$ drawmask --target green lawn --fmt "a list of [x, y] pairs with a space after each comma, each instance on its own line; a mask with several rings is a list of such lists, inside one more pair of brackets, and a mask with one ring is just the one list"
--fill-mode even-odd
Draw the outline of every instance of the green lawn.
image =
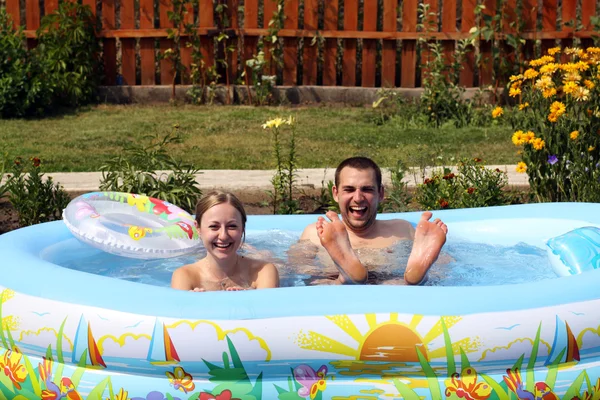
[[261, 128], [261, 124], [274, 117], [292, 115], [297, 118], [297, 149], [300, 168], [331, 167], [348, 156], [359, 155], [370, 156], [383, 166], [393, 166], [399, 158], [411, 165], [431, 165], [434, 160], [449, 165], [451, 157], [480, 157], [488, 164], [516, 163], [518, 158], [511, 142], [511, 131], [509, 127], [472, 128], [458, 129], [449, 126], [440, 128], [404, 129], [392, 122], [379, 126], [371, 121], [372, 111], [368, 108], [356, 108], [329, 106], [296, 108], [276, 107], [260, 108], [241, 106], [228, 107], [111, 105], [100, 105], [77, 113], [42, 119], [0, 120], [0, 153], [7, 153], [9, 157], [40, 157], [45, 171], [94, 171], [108, 159], [121, 151], [123, 145], [131, 141], [141, 143], [144, 135], [169, 133], [175, 123], [179, 124], [185, 139], [184, 143], [173, 147], [171, 154], [191, 162], [199, 169], [269, 169], [275, 167], [271, 156], [270, 133]]

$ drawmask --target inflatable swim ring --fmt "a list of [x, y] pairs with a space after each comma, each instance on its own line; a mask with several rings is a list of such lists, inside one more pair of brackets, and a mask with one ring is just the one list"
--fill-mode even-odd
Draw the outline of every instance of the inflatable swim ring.
[[547, 243], [548, 255], [550, 259], [552, 267], [557, 275], [562, 276], [567, 276], [579, 274], [583, 272], [600, 268], [600, 229], [589, 226], [576, 229], [554, 238], [550, 239]]
[[199, 250], [202, 244], [194, 227], [194, 218], [188, 213], [177, 206], [162, 200], [142, 195], [114, 192], [93, 192], [78, 197], [71, 201], [62, 214], [65, 224], [75, 237], [88, 244], [110, 253], [131, 258], [164, 258], [178, 256]]

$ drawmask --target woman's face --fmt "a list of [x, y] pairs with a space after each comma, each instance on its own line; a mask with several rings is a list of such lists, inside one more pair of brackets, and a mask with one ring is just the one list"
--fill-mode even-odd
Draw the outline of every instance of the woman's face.
[[200, 236], [208, 253], [217, 259], [225, 259], [235, 256], [237, 250], [241, 244], [244, 230], [241, 215], [238, 210], [228, 203], [223, 203], [214, 206], [207, 210], [202, 216], [199, 230]]

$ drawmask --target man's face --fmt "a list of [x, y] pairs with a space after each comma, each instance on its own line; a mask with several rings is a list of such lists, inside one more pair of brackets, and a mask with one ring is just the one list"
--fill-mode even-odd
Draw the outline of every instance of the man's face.
[[338, 202], [343, 220], [348, 228], [356, 233], [367, 229], [375, 222], [379, 202], [383, 200], [384, 193], [382, 188], [378, 189], [375, 171], [371, 169], [360, 170], [349, 167], [345, 167], [340, 171], [338, 186], [334, 186], [333, 191], [334, 199]]

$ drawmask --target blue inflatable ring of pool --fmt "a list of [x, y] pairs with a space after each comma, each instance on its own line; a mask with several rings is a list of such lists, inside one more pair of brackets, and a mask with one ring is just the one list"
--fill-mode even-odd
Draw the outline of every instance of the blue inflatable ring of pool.
[[[397, 286], [316, 286], [233, 292], [192, 293], [151, 286], [67, 269], [48, 261], [50, 249], [74, 238], [63, 221], [23, 228], [0, 236], [1, 271], [0, 390], [5, 398], [41, 398], [43, 392], [57, 397], [100, 399], [322, 399], [355, 397], [440, 398], [466, 392], [481, 398], [506, 398], [544, 393], [546, 400], [592, 394], [600, 376], [600, 270], [592, 269], [583, 273], [528, 283], [475, 287], [419, 287]], [[547, 241], [582, 227], [600, 227], [600, 204], [539, 204], [434, 212], [449, 225], [449, 240], [463, 240], [509, 247], [522, 242], [545, 250]], [[318, 217], [314, 215], [293, 216], [249, 216], [247, 232], [283, 228], [297, 233]], [[380, 219], [403, 218], [416, 224], [421, 213], [381, 214]]]

